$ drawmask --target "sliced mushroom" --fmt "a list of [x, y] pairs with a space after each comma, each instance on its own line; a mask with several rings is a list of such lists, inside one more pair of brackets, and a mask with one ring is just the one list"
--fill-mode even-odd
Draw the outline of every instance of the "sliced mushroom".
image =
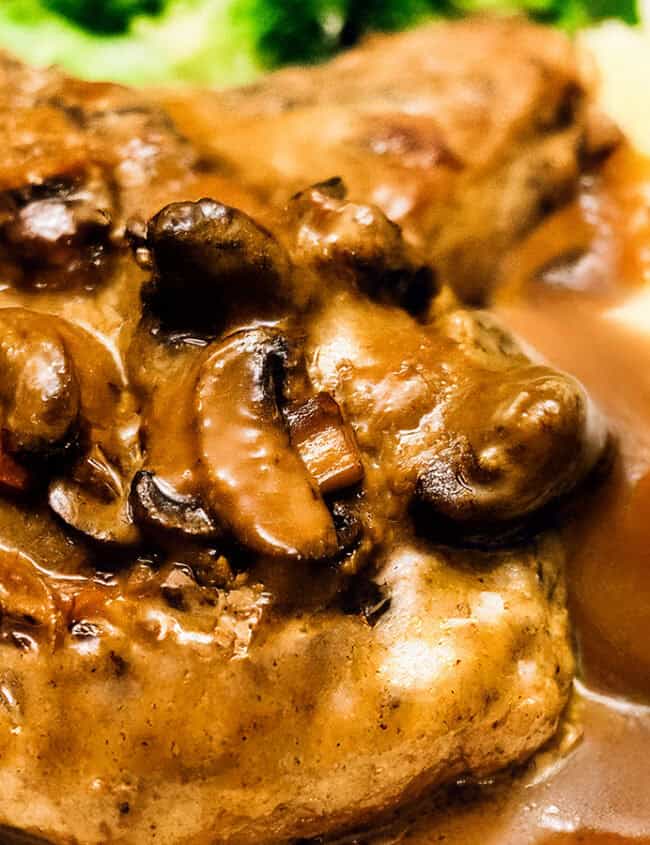
[[61, 445], [71, 434], [77, 422], [80, 408], [80, 390], [75, 366], [63, 337], [52, 318], [21, 308], [0, 309], [0, 400], [4, 407], [4, 425], [9, 451], [44, 452]]
[[[170, 327], [203, 328], [223, 324], [225, 315], [242, 302], [271, 304], [290, 300], [290, 264], [287, 255], [273, 235], [242, 212], [205, 197], [197, 202], [176, 202], [165, 207], [152, 218], [147, 227], [146, 246], [149, 250], [154, 270], [150, 300], [153, 309], [162, 322]], [[135, 247], [141, 264], [145, 258], [141, 244]]]
[[541, 366], [526, 365], [501, 374], [459, 398], [446, 415], [449, 441], [425, 460], [417, 479], [416, 494], [420, 501], [447, 519], [464, 524], [482, 526], [516, 520], [528, 515], [567, 493], [591, 470], [603, 452], [607, 441], [606, 427], [581, 386], [570, 377]]
[[95, 445], [88, 455], [84, 456], [74, 468], [71, 477], [58, 478], [50, 484], [48, 498], [49, 506], [66, 524], [97, 542], [119, 545], [135, 545], [141, 540], [140, 532], [134, 521], [129, 498], [129, 488], [119, 471], [102, 452], [100, 447]]
[[317, 483], [322, 494], [328, 494], [351, 486], [358, 483], [362, 480], [364, 472], [360, 454], [351, 427], [344, 422], [338, 405], [330, 394], [322, 392], [304, 401], [293, 403], [285, 410], [292, 445], [296, 448], [312, 477]]
[[321, 271], [329, 267], [329, 271], [344, 276], [349, 276], [364, 293], [380, 301], [399, 305], [415, 316], [424, 313], [437, 289], [435, 275], [431, 267], [416, 260], [402, 235], [400, 227], [392, 221], [376, 206], [356, 204], [345, 199], [346, 190], [340, 179], [334, 179], [314, 186], [296, 195], [290, 202], [288, 213], [296, 228], [295, 241], [296, 261], [314, 265]]
[[136, 519], [146, 525], [195, 537], [213, 538], [221, 533], [218, 525], [195, 497], [178, 493], [167, 483], [149, 471], [140, 471], [135, 476], [131, 490], [131, 502]]
[[75, 452], [79, 456], [75, 463], [58, 468], [64, 474], [50, 481], [48, 498], [51, 509], [70, 526], [96, 541], [121, 545], [131, 545], [139, 541], [139, 530], [133, 520], [129, 500], [131, 480], [142, 463], [139, 440], [139, 420], [134, 398], [126, 388], [126, 378], [112, 351], [94, 336], [77, 326], [62, 319], [49, 317], [61, 335], [74, 362], [79, 390], [79, 435]]
[[207, 482], [206, 499], [210, 507], [244, 544], [261, 553], [296, 558], [325, 558], [336, 554], [338, 544], [332, 517], [298, 453], [292, 446], [277, 401], [289, 355], [287, 341], [278, 333], [268, 329], [254, 329], [236, 333], [210, 351], [201, 369], [197, 386], [196, 413], [201, 459]]
[[146, 467], [181, 495], [198, 495], [199, 488], [195, 478], [198, 457], [194, 421], [194, 401], [198, 372], [207, 342], [198, 345], [189, 340], [172, 341], [165, 335], [155, 330], [148, 318], [139, 325], [129, 350], [129, 374], [131, 387], [138, 393], [141, 437], [146, 449]]
[[51, 508], [65, 523], [94, 541], [122, 546], [136, 545], [141, 540], [138, 528], [134, 523], [127, 498], [121, 497], [109, 505], [104, 504], [99, 508], [97, 500], [84, 486], [68, 479], [60, 479], [53, 483], [49, 490], [48, 500]]

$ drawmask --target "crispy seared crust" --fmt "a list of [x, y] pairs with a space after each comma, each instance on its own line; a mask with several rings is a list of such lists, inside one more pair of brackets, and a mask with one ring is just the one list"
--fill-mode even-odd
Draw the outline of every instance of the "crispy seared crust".
[[308, 183], [335, 176], [343, 177], [355, 198], [378, 204], [441, 269], [445, 280], [469, 300], [481, 300], [493, 281], [503, 254], [550, 210], [567, 199], [576, 187], [586, 130], [589, 93], [573, 44], [559, 33], [518, 20], [478, 20], [434, 24], [395, 36], [373, 36], [364, 45], [321, 67], [280, 71], [244, 89], [187, 97], [170, 94], [162, 98], [183, 133], [233, 164], [241, 179], [277, 204]]

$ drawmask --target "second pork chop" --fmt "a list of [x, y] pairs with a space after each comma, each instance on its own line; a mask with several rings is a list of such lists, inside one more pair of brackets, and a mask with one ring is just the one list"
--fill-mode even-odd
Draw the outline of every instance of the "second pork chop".
[[588, 81], [581, 72], [577, 49], [563, 34], [519, 20], [478, 19], [454, 23], [434, 24], [399, 35], [374, 37], [362, 46], [320, 67], [287, 69], [245, 88], [232, 91], [164, 95], [165, 103], [183, 133], [230, 164], [240, 180], [277, 205], [306, 184], [335, 176], [342, 176], [354, 197], [379, 205], [429, 257], [465, 300], [482, 300], [506, 252], [545, 215], [573, 193], [585, 161], [612, 143], [615, 136], [606, 130], [595, 137]]

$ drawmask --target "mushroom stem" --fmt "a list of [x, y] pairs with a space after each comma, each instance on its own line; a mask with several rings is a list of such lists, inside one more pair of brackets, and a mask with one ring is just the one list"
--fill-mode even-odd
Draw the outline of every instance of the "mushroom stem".
[[343, 421], [339, 406], [330, 394], [322, 392], [304, 401], [291, 404], [285, 411], [292, 445], [296, 448], [311, 475], [324, 495], [349, 487], [360, 482], [365, 473], [352, 428]]

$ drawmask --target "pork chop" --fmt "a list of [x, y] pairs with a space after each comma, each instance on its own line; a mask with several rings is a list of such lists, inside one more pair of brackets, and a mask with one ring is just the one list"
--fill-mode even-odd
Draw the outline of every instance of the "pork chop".
[[[262, 187], [239, 184], [238, 164], [181, 135], [164, 110], [125, 88], [76, 82], [5, 60], [1, 64], [3, 125], [0, 324], [0, 826], [54, 842], [261, 845], [326, 834], [370, 823], [386, 809], [460, 777], [481, 778], [528, 759], [555, 731], [568, 698], [573, 668], [563, 582], [563, 546], [551, 527], [563, 503], [599, 460], [607, 439], [601, 419], [578, 382], [531, 359], [487, 314], [463, 310], [422, 251], [377, 206], [350, 200], [336, 178], [300, 191], [284, 209], [265, 207]], [[493, 44], [510, 25], [449, 27], [448, 38]], [[549, 135], [570, 138], [574, 176], [577, 123]], [[527, 166], [527, 153], [515, 145], [507, 167]], [[548, 36], [561, 57], [566, 43]]]
[[476, 19], [451, 23], [435, 23], [400, 35], [376, 36], [324, 66], [283, 70], [245, 88], [187, 96], [172, 92], [162, 98], [183, 133], [231, 163], [240, 179], [272, 202], [281, 203], [306, 184], [334, 176], [342, 176], [355, 198], [379, 205], [427, 255], [450, 284], [468, 301], [481, 301], [494, 281], [502, 256], [549, 212], [572, 196], [583, 167], [616, 142], [616, 130], [595, 114], [590, 103], [590, 82], [574, 45], [563, 34], [516, 19]]

